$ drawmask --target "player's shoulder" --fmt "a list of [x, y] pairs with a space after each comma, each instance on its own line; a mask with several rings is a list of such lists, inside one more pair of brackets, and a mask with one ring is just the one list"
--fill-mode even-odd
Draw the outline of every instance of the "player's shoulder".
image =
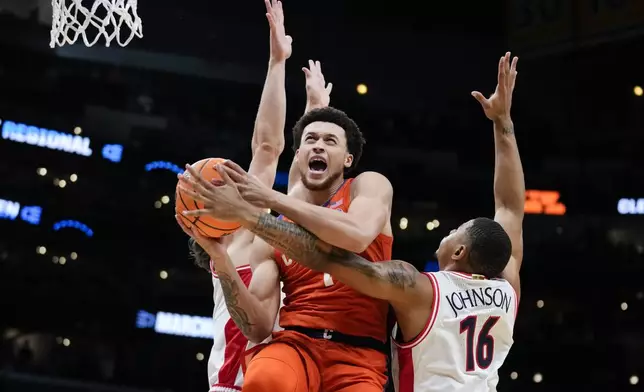
[[361, 193], [364, 192], [371, 195], [373, 192], [393, 194], [393, 188], [391, 182], [383, 174], [372, 171], [368, 171], [360, 174], [354, 178], [351, 184], [352, 192], [356, 193], [357, 192]]
[[373, 182], [383, 184], [387, 184], [391, 185], [390, 181], [382, 174], [378, 172], [372, 171], [366, 171], [354, 177], [353, 183], [368, 182]]

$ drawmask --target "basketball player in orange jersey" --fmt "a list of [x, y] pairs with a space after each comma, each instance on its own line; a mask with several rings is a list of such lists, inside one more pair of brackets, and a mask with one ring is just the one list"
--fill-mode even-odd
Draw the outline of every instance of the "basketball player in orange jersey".
[[[211, 392], [228, 392], [241, 389], [243, 378], [241, 367], [241, 361], [248, 342], [232, 320], [224, 302], [223, 292], [231, 285], [231, 280], [239, 278], [245, 285], [251, 281], [251, 269], [248, 264], [249, 254], [254, 237], [252, 233], [246, 230], [241, 230], [221, 241], [212, 240], [204, 237], [186, 227], [180, 219], [179, 224], [190, 237], [190, 248], [197, 265], [213, 273], [214, 303], [213, 319], [215, 326], [213, 346], [208, 364], [208, 373]], [[267, 77], [258, 111], [252, 142], [253, 158], [249, 168], [264, 185], [271, 187], [274, 181], [278, 158], [283, 149], [286, 104], [285, 89], [285, 63], [291, 53], [291, 38], [285, 34], [283, 13], [281, 3], [265, 1], [270, 29], [270, 58]], [[309, 61], [309, 69], [305, 68], [307, 92], [307, 111], [328, 105], [332, 85], [326, 86], [319, 62]], [[209, 261], [227, 249], [234, 264], [229, 271], [216, 271]]]
[[[253, 356], [245, 375], [244, 391], [354, 391], [381, 392], [386, 381], [387, 302], [360, 294], [326, 274], [313, 271], [277, 251], [264, 241], [255, 240], [252, 259], [253, 277], [248, 289], [240, 283], [226, 295], [229, 312], [237, 315], [237, 325], [251, 341], [260, 342], [271, 334], [279, 305], [279, 282], [282, 280], [285, 300], [279, 315], [280, 325], [285, 330], [273, 334], [273, 340]], [[326, 241], [349, 251], [359, 253], [372, 262], [391, 259], [392, 231], [389, 223], [393, 190], [388, 180], [378, 173], [366, 172], [353, 179], [345, 179], [344, 173], [355, 167], [361, 155], [364, 139], [356, 124], [344, 112], [331, 108], [323, 108], [306, 113], [294, 127], [295, 166], [297, 182], [291, 186], [294, 191], [302, 191], [304, 198], [300, 200], [275, 192], [259, 183], [255, 177], [246, 175], [243, 190], [246, 198], [253, 201], [251, 208], [271, 208], [296, 221]], [[194, 186], [195, 191], [189, 191], [194, 198], [205, 202], [206, 210], [192, 211], [188, 215], [211, 213], [221, 219], [238, 219], [238, 214], [249, 204], [239, 198], [236, 187], [226, 186], [219, 188], [235, 190], [228, 199], [220, 197], [208, 198], [212, 184], [206, 184], [192, 168], [188, 168], [192, 175], [181, 180]], [[279, 243], [295, 240], [288, 231], [280, 233]], [[244, 173], [243, 169], [230, 165]]]
[[[513, 343], [512, 335], [520, 293], [519, 273], [523, 255], [522, 226], [525, 198], [524, 175], [515, 137], [510, 111], [515, 83], [517, 58], [510, 63], [510, 52], [499, 60], [498, 83], [495, 93], [487, 99], [479, 92], [471, 93], [481, 104], [487, 117], [493, 121], [496, 157], [494, 185], [495, 219], [477, 218], [464, 223], [441, 241], [437, 254], [441, 272], [421, 274], [411, 265], [400, 260], [376, 263], [322, 241], [313, 234], [296, 225], [276, 219], [268, 214], [256, 212], [253, 207], [243, 202], [241, 196], [248, 176], [236, 167], [234, 172], [221, 168], [227, 186], [215, 187], [203, 184], [212, 214], [237, 220], [257, 235], [309, 268], [327, 273], [364, 294], [390, 302], [395, 310], [401, 334], [395, 337], [397, 349], [393, 368], [395, 385], [398, 392], [496, 391], [498, 372]], [[219, 210], [225, 206], [236, 213], [230, 214]]]

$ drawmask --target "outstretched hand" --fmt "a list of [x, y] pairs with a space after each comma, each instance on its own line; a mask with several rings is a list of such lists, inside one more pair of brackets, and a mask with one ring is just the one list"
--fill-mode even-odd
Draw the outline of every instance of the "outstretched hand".
[[474, 90], [471, 94], [481, 105], [487, 118], [494, 121], [509, 119], [512, 100], [512, 95], [514, 90], [517, 73], [516, 68], [519, 57], [514, 57], [510, 64], [510, 52], [507, 52], [504, 56], [500, 58], [498, 68], [498, 82], [494, 93], [489, 98], [485, 98], [482, 93]]
[[271, 59], [275, 61], [284, 61], [290, 57], [292, 52], [292, 37], [286, 34], [284, 24], [284, 14], [282, 4], [282, 2], [277, 0], [265, 0], [266, 12], [266, 16], [268, 20], [270, 29], [270, 49]]
[[326, 84], [325, 78], [322, 72], [320, 61], [309, 60], [309, 68], [303, 67], [302, 69], [305, 75], [306, 79], [307, 105], [312, 108], [318, 108], [327, 107], [330, 102], [330, 95], [333, 87], [332, 83]]

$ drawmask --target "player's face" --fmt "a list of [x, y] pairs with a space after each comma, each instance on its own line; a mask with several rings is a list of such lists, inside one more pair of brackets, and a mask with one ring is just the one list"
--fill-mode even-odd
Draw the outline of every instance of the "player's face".
[[451, 230], [449, 234], [441, 240], [438, 250], [436, 252], [440, 270], [443, 270], [465, 257], [466, 247], [465, 247], [467, 235], [467, 228], [474, 222], [470, 220], [460, 226], [456, 229]]
[[304, 130], [299, 150], [295, 153], [303, 184], [310, 190], [321, 190], [328, 189], [338, 178], [342, 177], [345, 169], [351, 166], [353, 156], [347, 152], [346, 134], [342, 128], [333, 123], [321, 122], [315, 122], [308, 125]]

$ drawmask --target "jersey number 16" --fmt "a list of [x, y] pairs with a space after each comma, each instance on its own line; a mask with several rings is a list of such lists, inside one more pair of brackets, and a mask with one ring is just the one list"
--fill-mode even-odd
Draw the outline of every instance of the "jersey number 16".
[[477, 367], [480, 369], [486, 369], [492, 364], [494, 353], [494, 338], [490, 335], [491, 330], [499, 320], [499, 317], [491, 316], [486, 320], [475, 339], [475, 331], [477, 326], [478, 316], [468, 316], [460, 322], [460, 334], [466, 333], [466, 371], [470, 372], [475, 371]]

